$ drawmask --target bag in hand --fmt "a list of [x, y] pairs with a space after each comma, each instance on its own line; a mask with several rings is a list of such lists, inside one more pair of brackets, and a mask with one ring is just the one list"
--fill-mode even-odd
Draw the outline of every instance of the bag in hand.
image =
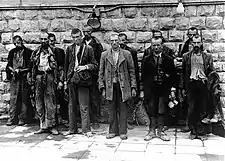
[[92, 85], [92, 77], [89, 71], [85, 70], [85, 71], [78, 72], [74, 72], [73, 75], [73, 79], [74, 79], [73, 81], [74, 83], [80, 85], [78, 86], [88, 87]]

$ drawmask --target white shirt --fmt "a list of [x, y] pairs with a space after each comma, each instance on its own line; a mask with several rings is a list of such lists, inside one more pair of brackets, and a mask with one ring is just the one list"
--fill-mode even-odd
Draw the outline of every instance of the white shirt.
[[85, 44], [89, 45], [91, 41], [91, 39], [85, 42], [87, 43]]
[[76, 45], [75, 52], [75, 63], [74, 72], [76, 68], [79, 64], [77, 55], [80, 49], [80, 46]]
[[113, 55], [113, 59], [115, 64], [117, 64], [119, 53], [119, 51], [112, 51]]
[[49, 68], [49, 64], [48, 59], [49, 54], [45, 54], [44, 52], [41, 52], [40, 57], [40, 63], [38, 67], [39, 70], [41, 71], [45, 71]]

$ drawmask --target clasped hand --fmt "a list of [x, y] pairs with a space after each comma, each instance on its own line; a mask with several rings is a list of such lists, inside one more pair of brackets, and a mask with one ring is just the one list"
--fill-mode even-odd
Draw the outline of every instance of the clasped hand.
[[75, 72], [80, 72], [84, 70], [86, 70], [86, 66], [78, 66], [76, 67], [75, 68]]

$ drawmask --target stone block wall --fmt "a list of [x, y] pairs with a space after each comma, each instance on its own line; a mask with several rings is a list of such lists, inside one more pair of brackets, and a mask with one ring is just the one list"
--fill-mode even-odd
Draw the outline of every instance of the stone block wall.
[[[152, 35], [151, 30], [155, 28], [161, 29], [169, 47], [177, 51], [179, 45], [187, 39], [186, 32], [189, 27], [194, 26], [201, 30], [204, 40], [204, 47], [213, 55], [215, 67], [219, 73], [221, 80], [221, 87], [223, 88], [222, 97], [222, 102], [225, 103], [225, 5], [210, 4], [206, 5], [190, 6], [185, 6], [185, 11], [184, 15], [177, 15], [175, 6], [159, 7], [142, 7], [133, 5], [132, 7], [119, 7], [109, 12], [101, 12], [101, 29], [93, 33], [103, 44], [104, 48], [108, 49], [107, 41], [108, 35], [112, 32], [124, 32], [128, 35], [129, 45], [139, 50], [139, 60], [142, 59], [143, 50], [149, 46]], [[52, 9], [46, 9], [42, 10], [41, 7], [39, 9], [15, 10], [0, 10], [0, 31], [1, 35], [0, 54], [0, 112], [6, 112], [8, 105], [9, 97], [9, 84], [2, 82], [5, 78], [5, 68], [7, 59], [7, 55], [10, 49], [14, 47], [12, 43], [12, 37], [16, 35], [21, 35], [23, 38], [26, 46], [32, 49], [36, 48], [39, 44], [39, 34], [42, 29], [56, 34], [58, 46], [65, 49], [71, 41], [70, 30], [74, 27], [82, 28], [87, 21], [90, 14], [73, 8], [69, 9], [64, 8]], [[101, 6], [101, 10], [109, 9], [109, 6]], [[91, 10], [91, 8], [86, 7], [87, 10]]]

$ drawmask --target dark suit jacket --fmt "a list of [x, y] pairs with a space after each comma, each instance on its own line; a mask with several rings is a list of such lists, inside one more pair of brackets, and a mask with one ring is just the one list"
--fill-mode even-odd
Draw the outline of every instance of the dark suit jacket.
[[[64, 81], [66, 81], [68, 84], [72, 76], [74, 70], [75, 62], [75, 50], [76, 46], [77, 45], [73, 44], [69, 46], [68, 46], [66, 50], [66, 56], [65, 58], [64, 73], [65, 74]], [[85, 45], [85, 48], [82, 60], [80, 64], [81, 65], [87, 65], [90, 71], [95, 71], [97, 67], [97, 63], [94, 57], [94, 53], [92, 47], [88, 46], [90, 45]], [[80, 59], [81, 55], [84, 45], [85, 44], [82, 44], [79, 51], [77, 56], [78, 58], [78, 62], [80, 62]]]
[[53, 53], [55, 54], [55, 58], [57, 62], [57, 69], [58, 69], [57, 71], [58, 75], [57, 73], [58, 81], [59, 81], [63, 83], [64, 79], [63, 80], [64, 76], [63, 74], [64, 72], [64, 67], [65, 57], [65, 53], [63, 49], [56, 47], [54, 48], [53, 49]]
[[138, 60], [137, 55], [137, 51], [134, 49], [128, 46], [124, 46], [126, 47], [124, 49], [129, 51], [131, 54], [133, 59], [135, 71], [136, 80], [137, 86], [137, 95], [139, 95], [140, 91], [140, 84], [139, 71]]
[[[154, 83], [154, 76], [158, 75], [157, 74], [157, 69], [156, 65], [152, 51], [150, 51], [150, 52], [145, 58], [142, 62], [142, 73], [141, 78], [143, 83], [144, 89], [144, 96], [146, 100], [151, 96], [152, 88], [155, 84]], [[175, 87], [177, 79], [177, 77], [176, 70], [174, 65], [173, 60], [168, 54], [168, 50], [163, 50], [161, 57], [162, 57], [162, 70], [164, 71], [165, 75], [163, 79], [163, 83], [162, 85], [163, 89], [162, 93], [168, 92], [172, 86]], [[146, 50], [148, 50], [147, 48]]]
[[[188, 52], [183, 55], [182, 66], [182, 75], [183, 81], [180, 83], [182, 83], [182, 87], [186, 89], [187, 91], [188, 89], [188, 85], [190, 81], [191, 69], [191, 56], [193, 52], [191, 51]], [[214, 70], [213, 61], [212, 56], [209, 54], [205, 52], [202, 52], [202, 54], [204, 65], [204, 71], [207, 77], [208, 77], [208, 74]]]
[[[10, 80], [11, 80], [12, 77], [11, 70], [8, 68], [11, 67], [13, 68], [13, 61], [14, 55], [16, 51], [17, 50], [19, 50], [15, 48], [11, 50], [10, 51], [8, 55], [8, 62], [6, 68], [7, 79]], [[24, 45], [23, 61], [24, 59], [24, 67], [21, 68], [23, 69], [28, 68], [29, 62], [30, 64], [30, 59], [32, 52], [32, 50], [28, 48], [27, 49]]]

